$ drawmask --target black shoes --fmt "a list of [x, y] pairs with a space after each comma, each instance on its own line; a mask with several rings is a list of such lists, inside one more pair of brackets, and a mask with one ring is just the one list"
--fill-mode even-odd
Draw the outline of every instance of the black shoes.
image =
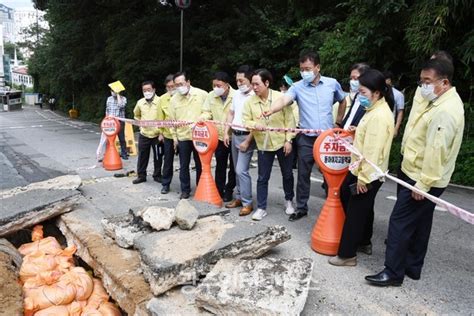
[[387, 272], [383, 271], [375, 275], [366, 276], [364, 279], [368, 281], [370, 285], [381, 286], [401, 286], [403, 282], [403, 280], [398, 279], [391, 277], [390, 276]]
[[183, 192], [182, 194], [181, 192], [180, 199], [189, 199], [190, 197], [190, 193], [186, 192]]
[[289, 221], [295, 221], [301, 219], [303, 217], [307, 216], [307, 212], [298, 210], [297, 211], [289, 216]]
[[360, 252], [368, 255], [372, 255], [372, 244], [367, 244], [369, 245], [364, 245], [358, 246], [357, 251], [358, 252]]
[[420, 275], [409, 271], [405, 271], [405, 275], [411, 279], [414, 280], [420, 280]]
[[139, 177], [132, 181], [133, 184], [137, 184], [141, 183], [146, 182], [146, 178], [140, 177]]
[[154, 176], [153, 179], [154, 177], [154, 181], [161, 183], [162, 183], [162, 176]]
[[168, 185], [164, 186], [163, 186], [161, 190], [161, 194], [165, 194], [169, 193], [170, 189]]

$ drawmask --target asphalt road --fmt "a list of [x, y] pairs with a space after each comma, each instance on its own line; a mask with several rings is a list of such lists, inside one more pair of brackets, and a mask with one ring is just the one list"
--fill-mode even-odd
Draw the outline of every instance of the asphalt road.
[[[328, 257], [313, 252], [310, 247], [310, 234], [325, 199], [320, 185], [321, 177], [315, 170], [312, 180], [309, 216], [296, 222], [289, 222], [283, 210], [284, 199], [280, 171], [275, 160], [269, 191], [269, 214], [262, 222], [269, 225], [281, 224], [287, 227], [292, 236], [291, 240], [272, 251], [271, 256], [282, 257], [311, 257], [315, 263], [313, 277], [304, 315], [327, 314], [451, 314], [473, 315], [474, 311], [472, 300], [474, 291], [473, 247], [474, 227], [439, 208], [435, 212], [430, 244], [421, 280], [415, 281], [407, 278], [401, 288], [378, 288], [367, 285], [364, 280], [365, 275], [377, 272], [383, 267], [384, 255], [384, 240], [387, 232], [388, 220], [396, 198], [396, 189], [394, 183], [386, 182], [380, 190], [376, 200], [373, 244], [374, 252], [372, 256], [359, 255], [357, 267], [333, 267], [327, 263]], [[85, 183], [112, 177], [114, 172], [109, 172], [96, 165], [95, 152], [100, 136], [98, 126], [90, 123], [71, 120], [54, 112], [26, 106], [21, 112], [0, 112], [0, 190], [43, 180], [65, 174], [79, 174]], [[470, 211], [474, 210], [474, 190], [449, 187], [441, 198]], [[170, 195], [179, 194], [179, 180], [175, 171]], [[135, 170], [136, 156], [124, 162], [124, 170]], [[151, 181], [140, 185], [156, 186], [156, 195], [160, 196], [161, 185]], [[253, 167], [252, 172], [255, 187], [256, 171]], [[136, 201], [130, 201], [130, 205], [136, 205]], [[123, 211], [129, 206], [125, 205]]]

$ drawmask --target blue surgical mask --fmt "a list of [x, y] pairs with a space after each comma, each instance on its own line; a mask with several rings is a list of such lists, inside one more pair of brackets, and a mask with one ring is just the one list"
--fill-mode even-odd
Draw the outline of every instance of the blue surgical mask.
[[351, 92], [357, 92], [360, 86], [359, 80], [350, 80], [350, 88]]
[[371, 104], [371, 102], [369, 98], [365, 96], [361, 95], [358, 96], [358, 97], [360, 105], [364, 108], [366, 108], [364, 109], [370, 108]]
[[305, 83], [311, 83], [316, 77], [316, 76], [313, 71], [301, 71], [300, 74], [302, 78]]

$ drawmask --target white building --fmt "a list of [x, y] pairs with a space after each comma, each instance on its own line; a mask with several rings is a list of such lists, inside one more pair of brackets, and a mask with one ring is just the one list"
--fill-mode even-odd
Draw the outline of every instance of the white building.
[[[44, 16], [45, 12], [37, 10], [31, 7], [27, 7], [25, 8], [16, 8], [14, 11], [14, 17], [15, 39], [15, 43], [28, 41], [33, 42], [37, 41], [36, 35], [32, 35], [28, 37], [23, 33], [26, 29], [38, 23], [41, 28], [48, 28], [48, 23], [44, 20]], [[21, 49], [21, 51], [26, 58], [30, 57], [32, 53], [26, 49]]]
[[14, 11], [13, 9], [2, 4], [0, 4], [0, 24], [2, 25], [3, 31], [3, 38], [5, 42], [15, 42], [15, 36], [14, 15]]
[[14, 85], [21, 86], [23, 85], [28, 88], [32, 88], [33, 86], [33, 80], [32, 76], [28, 75], [28, 68], [25, 66], [17, 66], [19, 67], [14, 67], [11, 72], [12, 74], [12, 82]]

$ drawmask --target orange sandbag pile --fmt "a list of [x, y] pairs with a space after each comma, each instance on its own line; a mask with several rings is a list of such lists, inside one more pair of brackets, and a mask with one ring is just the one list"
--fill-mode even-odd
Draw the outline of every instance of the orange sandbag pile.
[[121, 315], [119, 309], [112, 303], [108, 302], [109, 296], [104, 289], [100, 280], [93, 278], [81, 267], [74, 267], [73, 255], [77, 249], [74, 245], [63, 249], [54, 237], [43, 238], [43, 228], [40, 224], [33, 228], [32, 243], [23, 244], [18, 251], [24, 256], [22, 265], [20, 269], [20, 281], [23, 285], [24, 295], [24, 316], [117, 316]]

